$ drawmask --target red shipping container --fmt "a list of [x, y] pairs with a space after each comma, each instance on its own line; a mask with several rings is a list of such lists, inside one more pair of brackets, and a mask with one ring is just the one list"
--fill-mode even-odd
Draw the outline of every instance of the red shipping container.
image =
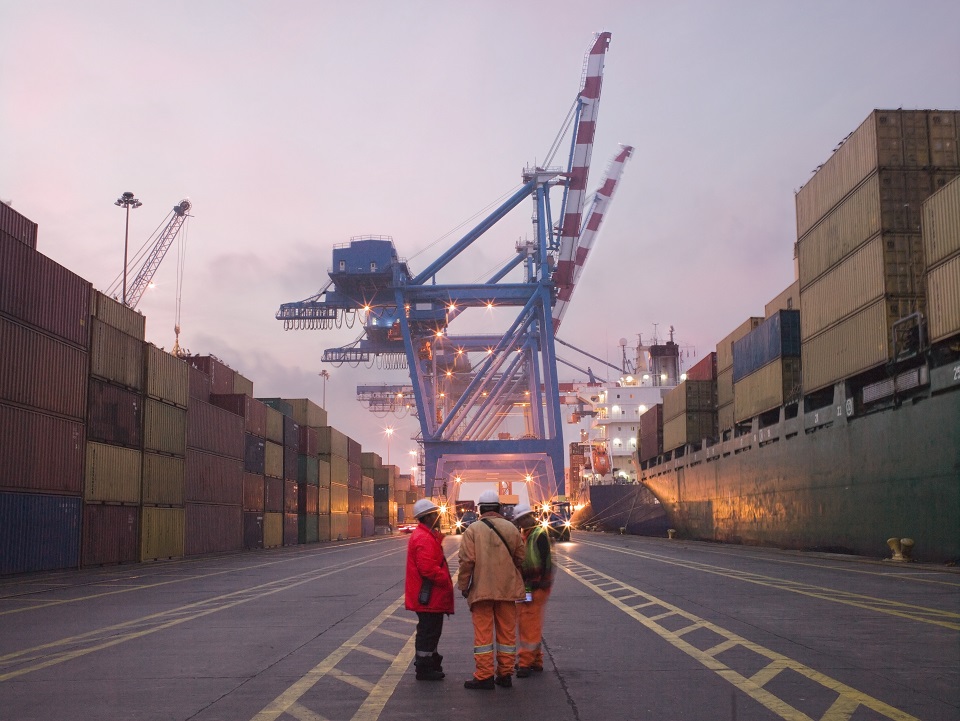
[[123, 563], [138, 561], [139, 524], [139, 507], [131, 506], [96, 504], [84, 504], [81, 555], [81, 565], [88, 566]]
[[245, 454], [244, 418], [207, 403], [194, 399], [188, 403], [187, 416], [187, 447], [242, 460]]
[[284, 513], [297, 513], [298, 509], [299, 496], [298, 495], [298, 483], [295, 481], [284, 481]]
[[81, 420], [86, 416], [86, 381], [88, 369], [88, 354], [83, 350], [25, 325], [0, 317], [0, 400]]
[[185, 359], [187, 363], [201, 371], [210, 378], [210, 392], [214, 394], [232, 394], [234, 390], [235, 371], [218, 359], [212, 356], [190, 356]]
[[301, 425], [299, 428], [299, 454], [313, 457], [317, 457], [319, 452], [319, 437], [316, 428]]
[[245, 431], [250, 434], [265, 439], [266, 430], [267, 406], [261, 402], [244, 394], [211, 394], [209, 400], [211, 404], [245, 418]]
[[361, 465], [362, 448], [361, 444], [357, 441], [348, 437], [347, 440], [347, 458], [348, 462]]
[[143, 411], [144, 401], [142, 394], [91, 378], [89, 387], [87, 425], [87, 439], [136, 448], [142, 448]]
[[242, 510], [239, 506], [232, 506], [212, 504], [185, 503], [184, 555], [196, 555], [217, 552], [235, 551], [243, 549], [244, 522]]
[[186, 455], [184, 470], [184, 501], [237, 505], [241, 507], [243, 500], [243, 467], [241, 461], [188, 448]]
[[362, 493], [359, 488], [347, 487], [348, 503], [348, 513], [362, 513]]
[[83, 423], [37, 412], [0, 404], [0, 466], [0, 487], [9, 490], [24, 490], [79, 495], [82, 488], [84, 469], [85, 435]]
[[267, 512], [283, 512], [284, 506], [284, 482], [282, 479], [270, 477], [264, 477], [264, 510]]
[[362, 486], [362, 471], [361, 466], [357, 463], [348, 462], [348, 472], [347, 485], [353, 488], [360, 489]]
[[208, 402], [211, 394], [211, 387], [210, 378], [202, 371], [193, 366], [189, 366], [188, 373], [188, 379], [189, 399]]
[[716, 352], [711, 352], [692, 367], [686, 373], [687, 380], [700, 381], [712, 381], [717, 379], [717, 356]]
[[298, 512], [302, 514], [317, 514], [319, 510], [319, 487], [310, 485], [301, 484], [298, 489], [299, 499], [298, 508]]
[[285, 513], [283, 521], [283, 546], [298, 545], [299, 541], [299, 518], [297, 513]]
[[262, 512], [264, 509], [265, 490], [264, 485], [264, 476], [260, 474], [248, 473], [243, 473], [243, 506], [245, 511], [255, 511]]
[[37, 328], [85, 349], [89, 346], [92, 286], [89, 282], [27, 246], [9, 237], [0, 236], [0, 313]]
[[0, 236], [4, 235], [32, 249], [36, 249], [38, 225], [22, 215], [4, 202], [0, 201]]
[[360, 538], [362, 535], [362, 516], [358, 513], [347, 513], [347, 538]]
[[663, 453], [663, 404], [657, 404], [640, 416], [640, 424], [638, 456], [641, 462], [647, 461]]
[[259, 549], [263, 548], [263, 542], [264, 520], [262, 512], [244, 512], [244, 548], [248, 550]]

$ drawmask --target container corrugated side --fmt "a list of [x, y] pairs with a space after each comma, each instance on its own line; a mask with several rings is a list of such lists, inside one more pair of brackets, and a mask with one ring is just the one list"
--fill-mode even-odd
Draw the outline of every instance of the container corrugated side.
[[886, 362], [889, 356], [889, 338], [886, 303], [881, 299], [853, 316], [810, 339], [804, 340], [802, 347], [802, 360], [803, 388], [805, 393], [810, 393]]
[[360, 442], [348, 437], [347, 440], [347, 458], [350, 463], [359, 465], [361, 461], [362, 449]]
[[85, 501], [93, 501], [137, 504], [141, 502], [141, 491], [143, 458], [140, 450], [87, 441], [83, 497]]
[[365, 472], [369, 469], [379, 469], [383, 465], [381, 456], [374, 452], [364, 452], [361, 456], [361, 467]]
[[189, 396], [189, 367], [185, 362], [173, 355], [162, 350], [151, 344], [145, 344], [145, 387], [147, 396], [160, 400], [168, 402], [181, 408], [187, 408]]
[[243, 531], [244, 541], [244, 549], [249, 550], [260, 549], [264, 547], [264, 516], [262, 512], [253, 511], [244, 513], [244, 527]]
[[150, 398], [146, 398], [144, 406], [144, 450], [158, 451], [184, 457], [186, 450], [186, 431], [187, 411], [183, 408], [175, 406]]
[[741, 338], [759, 325], [765, 319], [762, 317], [750, 317], [718, 343], [716, 348], [717, 358], [717, 365], [718, 375], [729, 368], [733, 367], [733, 343]]
[[958, 254], [929, 271], [927, 275], [927, 285], [928, 333], [932, 342], [938, 342], [960, 333], [960, 251]]
[[923, 221], [922, 232], [924, 247], [924, 255], [927, 268], [932, 268], [956, 253], [960, 251], [960, 176], [951, 181], [925, 201], [923, 205]]
[[320, 460], [329, 462], [330, 472], [329, 476], [331, 483], [338, 483], [343, 485], [347, 485], [349, 480], [349, 464], [346, 458], [334, 455], [325, 456], [321, 455]]
[[716, 412], [701, 411], [699, 412], [687, 412], [673, 419], [664, 421], [663, 430], [663, 451], [670, 451], [689, 443], [698, 443], [705, 439], [717, 439], [717, 417]]
[[145, 337], [145, 316], [120, 302], [96, 290], [92, 290], [90, 315], [109, 326], [137, 339], [143, 341]]
[[730, 430], [734, 427], [735, 422], [734, 417], [734, 403], [732, 401], [719, 407], [718, 408], [718, 432]]
[[348, 459], [348, 451], [347, 436], [332, 426], [323, 426], [318, 429], [319, 443], [319, 453], [334, 456], [338, 456], [345, 459]]
[[375, 535], [375, 521], [372, 513], [367, 515], [361, 515], [361, 537], [367, 538]]
[[80, 420], [86, 416], [86, 401], [87, 353], [75, 346], [0, 316], [0, 400]]
[[218, 454], [240, 460], [244, 458], [245, 444], [244, 421], [241, 417], [205, 402], [191, 399], [187, 411], [187, 447]]
[[364, 474], [361, 478], [361, 492], [365, 495], [373, 496], [374, 483], [373, 478]]
[[346, 513], [348, 510], [348, 487], [344, 484], [332, 483], [330, 487], [330, 507], [331, 513], [335, 514]]
[[318, 516], [315, 514], [300, 514], [298, 523], [299, 537], [299, 544], [317, 543], [319, 540], [319, 533]]
[[6, 234], [12, 239], [32, 249], [36, 249], [38, 225], [15, 210], [9, 205], [0, 200], [0, 233]]
[[284, 496], [283, 507], [285, 513], [297, 513], [298, 509], [299, 497], [298, 484], [294, 481], [284, 481]]
[[347, 509], [348, 513], [361, 513], [362, 499], [362, 493], [360, 488], [347, 487]]
[[299, 545], [299, 517], [297, 513], [284, 513], [283, 540], [283, 546]]
[[295, 453], [299, 450], [299, 425], [290, 417], [283, 417], [284, 431], [283, 444], [286, 449], [293, 449]]
[[353, 488], [359, 489], [361, 487], [362, 477], [362, 471], [359, 464], [348, 461], [347, 466], [348, 471], [347, 480], [347, 485]]
[[733, 378], [735, 383], [753, 372], [781, 357], [799, 357], [801, 340], [800, 329], [800, 313], [796, 310], [780, 310], [765, 320], [744, 337], [734, 343], [734, 355]]
[[138, 558], [139, 526], [140, 509], [135, 506], [124, 506], [86, 503], [83, 509], [83, 524], [81, 554], [81, 566], [92, 566], [136, 562]]
[[318, 540], [321, 542], [327, 542], [331, 541], [331, 517], [329, 513], [325, 514], [321, 513], [318, 517]]
[[301, 398], [299, 399], [283, 399], [291, 407], [293, 415], [293, 420], [301, 426], [307, 426], [316, 428], [328, 425], [328, 418], [327, 411], [318, 404], [307, 398]]
[[298, 485], [298, 491], [299, 495], [298, 504], [298, 513], [317, 514], [319, 511], [319, 488], [316, 486], [308, 486]]
[[330, 486], [324, 487], [320, 486], [318, 492], [318, 512], [321, 514], [329, 514], [331, 510], [331, 505]]
[[365, 516], [373, 516], [374, 512], [374, 501], [372, 495], [362, 494], [361, 497], [361, 514]]
[[6, 315], [24, 324], [43, 331], [85, 349], [89, 342], [90, 283], [40, 253], [9, 237], [0, 237], [0, 314]]
[[84, 425], [80, 422], [26, 409], [0, 404], [0, 466], [0, 489], [23, 491], [38, 491], [67, 495], [80, 495], [83, 481], [85, 441]]
[[320, 487], [329, 488], [332, 480], [331, 462], [320, 457], [318, 460], [318, 478]]
[[189, 400], [199, 400], [205, 402], [209, 401], [211, 393], [211, 384], [209, 376], [201, 370], [191, 365], [188, 371], [188, 378]]
[[264, 477], [264, 510], [270, 512], [283, 512], [284, 494], [284, 481], [280, 478]]
[[142, 395], [134, 391], [91, 378], [89, 385], [87, 417], [87, 439], [111, 444], [130, 446], [138, 449], [142, 447], [142, 431], [144, 404]]
[[246, 511], [263, 511], [265, 495], [264, 478], [262, 474], [248, 473], [243, 473], [243, 506]]
[[184, 513], [185, 517], [184, 554], [188, 556], [209, 553], [241, 550], [243, 546], [243, 515], [241, 506], [194, 503], [188, 502], [185, 506]]
[[716, 380], [717, 374], [717, 361], [716, 352], [710, 352], [686, 372], [686, 380], [711, 381]]
[[278, 444], [282, 445], [284, 440], [283, 414], [271, 407], [267, 407], [266, 412], [266, 439]]
[[283, 465], [284, 457], [283, 446], [268, 440], [265, 443], [265, 475], [276, 478], [283, 478]]
[[197, 502], [241, 506], [243, 501], [243, 466], [241, 460], [188, 448], [185, 463], [185, 502]]
[[185, 517], [183, 508], [143, 506], [141, 510], [140, 537], [140, 560], [145, 561], [172, 558], [181, 558], [184, 554], [184, 541]]
[[362, 537], [362, 517], [360, 513], [347, 513], [347, 538], [353, 539]]
[[779, 310], [795, 310], [800, 308], [800, 295], [799, 278], [765, 305], [765, 318], [769, 318]]
[[311, 456], [300, 454], [298, 457], [298, 467], [297, 480], [299, 484], [306, 485], [319, 486], [319, 469], [318, 460], [315, 456]]
[[72, 568], [79, 564], [81, 517], [81, 498], [42, 494], [0, 492], [0, 547], [4, 550], [0, 555], [0, 575]]
[[733, 374], [732, 366], [718, 374], [717, 383], [717, 399], [718, 407], [732, 403], [734, 397]]
[[246, 395], [238, 394], [229, 394], [225, 395], [211, 394], [209, 400], [211, 404], [235, 414], [243, 417], [245, 421], [244, 427], [246, 432], [260, 438], [266, 438], [267, 407], [263, 403]]
[[780, 407], [786, 403], [799, 400], [801, 393], [801, 370], [800, 359], [785, 357], [768, 364], [735, 383], [734, 421], [738, 423], [763, 413]]
[[646, 461], [663, 453], [663, 421], [662, 404], [656, 404], [640, 416], [640, 429], [638, 435], [638, 451], [640, 461]]
[[302, 425], [299, 425], [299, 434], [298, 449], [300, 454], [310, 456], [316, 458], [319, 453], [319, 437], [316, 428]]
[[253, 381], [249, 379], [237, 372], [234, 377], [233, 393], [246, 395], [252, 397], [254, 394], [254, 388]]
[[157, 453], [143, 452], [142, 504], [146, 505], [159, 505], [182, 506], [184, 502], [185, 476], [185, 459], [178, 457]]
[[270, 548], [279, 547], [283, 545], [283, 513], [265, 512], [263, 515], [263, 548]]
[[234, 394], [234, 384], [236, 372], [220, 360], [212, 356], [187, 356], [184, 360], [190, 365], [201, 371], [208, 377], [210, 385], [210, 393], [223, 394]]
[[687, 380], [665, 394], [663, 398], [663, 405], [664, 423], [680, 415], [690, 412], [715, 411], [717, 403], [717, 390], [715, 381], [705, 381]]
[[330, 521], [330, 532], [331, 540], [344, 540], [348, 538], [348, 514], [344, 512], [339, 513], [335, 512], [329, 515]]
[[91, 329], [90, 362], [90, 375], [139, 391], [143, 390], [143, 353], [144, 345], [143, 341], [120, 331], [94, 318]]
[[245, 436], [245, 444], [244, 467], [245, 472], [261, 475], [265, 474], [266, 446], [267, 441], [262, 438], [247, 433]]

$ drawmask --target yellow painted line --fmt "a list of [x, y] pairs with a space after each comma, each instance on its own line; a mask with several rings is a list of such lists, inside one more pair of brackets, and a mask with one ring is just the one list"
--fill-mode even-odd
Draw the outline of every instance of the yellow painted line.
[[806, 584], [750, 572], [732, 570], [692, 561], [682, 561], [635, 550], [620, 548], [597, 542], [582, 542], [583, 544], [676, 566], [791, 592], [806, 596], [939, 626], [953, 630], [960, 630], [960, 613], [953, 612], [910, 604], [859, 594]]
[[327, 718], [315, 713], [298, 703], [296, 703], [287, 710], [287, 714], [293, 716], [300, 721], [329, 721]]
[[[343, 571], [347, 571], [404, 550], [397, 549], [384, 554], [378, 554], [357, 562], [330, 570], [312, 571], [207, 599], [136, 619], [5, 655], [0, 657], [0, 667], [23, 663], [32, 664], [0, 675], [1, 682], [62, 663], [199, 618], [308, 583]], [[72, 648], [49, 655], [49, 651], [61, 647]], [[139, 626], [148, 626], [141, 630], [133, 630]], [[79, 644], [92, 644], [75, 648]]]
[[379, 659], [387, 661], [391, 661], [394, 659], [394, 655], [363, 645], [357, 645], [356, 650]]
[[[353, 674], [348, 673], [335, 668], [328, 672], [329, 676], [334, 677], [351, 685], [363, 691], [368, 694], [374, 689], [374, 684]], [[389, 657], [392, 662], [393, 657], [392, 655]]]
[[[823, 715], [819, 721], [840, 721], [846, 709], [864, 707], [892, 721], [920, 721], [915, 717], [776, 652], [761, 646], [631, 586], [567, 557], [560, 557], [557, 564], [563, 571], [684, 653], [693, 658], [783, 719], [790, 721], [813, 721], [811, 717], [765, 689], [764, 685], [784, 670], [793, 671], [835, 692], [843, 699], [842, 703], [835, 703], [828, 712], [833, 716]], [[595, 582], [585, 577], [589, 574], [614, 582], [695, 623], [732, 643], [729, 648], [739, 646], [768, 659], [771, 663], [749, 678], [744, 676], [715, 657], [727, 648], [717, 651], [717, 645], [708, 651], [703, 651], [618, 599]]]

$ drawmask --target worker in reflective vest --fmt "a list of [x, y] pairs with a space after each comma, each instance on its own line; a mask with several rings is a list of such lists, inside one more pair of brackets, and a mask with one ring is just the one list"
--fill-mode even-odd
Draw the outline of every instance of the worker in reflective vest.
[[529, 505], [521, 504], [514, 509], [513, 519], [524, 539], [525, 555], [521, 571], [526, 589], [526, 601], [518, 605], [518, 654], [516, 666], [516, 676], [521, 679], [543, 670], [542, 635], [546, 604], [549, 597], [553, 579], [553, 570], [550, 543], [546, 529], [542, 527]]

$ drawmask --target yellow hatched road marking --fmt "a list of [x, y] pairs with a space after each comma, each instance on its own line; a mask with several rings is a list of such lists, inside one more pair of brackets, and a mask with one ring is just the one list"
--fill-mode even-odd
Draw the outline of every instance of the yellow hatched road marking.
[[809, 584], [767, 576], [755, 573], [721, 568], [697, 562], [678, 560], [630, 549], [620, 548], [597, 542], [583, 541], [582, 544], [638, 557], [756, 584], [780, 589], [824, 600], [931, 624], [954, 630], [960, 630], [960, 613], [931, 608], [816, 586]]
[[[560, 557], [557, 564], [565, 572], [681, 651], [693, 658], [787, 721], [813, 721], [810, 717], [762, 687], [782, 671], [789, 669], [837, 693], [840, 697], [822, 717], [819, 721], [842, 721], [849, 718], [856, 709], [862, 706], [893, 721], [919, 721], [915, 717], [776, 652], [761, 646], [631, 586], [567, 557]], [[587, 579], [587, 574], [613, 582], [672, 611], [672, 615], [681, 616], [726, 639], [725, 642], [706, 651], [701, 650], [684, 640], [675, 632], [671, 631], [624, 603], [593, 581]], [[718, 654], [737, 645], [768, 659], [770, 663], [749, 679], [716, 658]], [[731, 644], [725, 648], [717, 649], [726, 644]]]

